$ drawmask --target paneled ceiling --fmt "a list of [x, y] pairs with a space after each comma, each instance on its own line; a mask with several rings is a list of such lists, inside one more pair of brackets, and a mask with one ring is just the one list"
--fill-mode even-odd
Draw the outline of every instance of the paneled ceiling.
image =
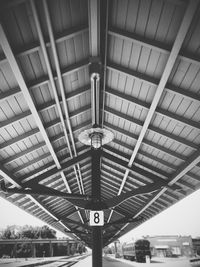
[[[104, 209], [105, 223], [102, 229], [104, 245], [108, 244], [190, 194], [200, 188], [200, 8], [198, 0], [65, 0], [7, 0], [0, 3], [0, 178], [6, 185], [2, 184], [0, 196], [73, 238], [80, 238], [91, 247], [91, 229], [88, 224], [89, 212], [63, 197], [54, 196], [55, 191], [64, 195], [91, 196], [92, 163], [91, 148], [80, 143], [78, 136], [84, 130], [92, 127], [93, 114], [92, 110], [90, 68], [94, 58], [101, 67], [99, 93], [99, 127], [113, 131], [114, 140], [101, 148], [100, 177], [102, 202], [130, 191], [133, 195], [118, 205]], [[157, 186], [153, 192], [141, 193], [143, 188]], [[40, 194], [48, 187], [53, 195]], [[24, 193], [27, 189], [34, 190], [34, 194]], [[134, 190], [141, 190], [140, 194], [134, 195]]]

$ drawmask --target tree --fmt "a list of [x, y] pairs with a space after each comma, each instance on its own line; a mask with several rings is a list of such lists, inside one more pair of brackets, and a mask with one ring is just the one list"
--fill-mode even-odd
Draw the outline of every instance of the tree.
[[18, 238], [18, 234], [17, 234], [19, 227], [15, 225], [10, 225], [12, 226], [7, 226], [7, 228], [1, 231], [0, 234], [0, 238], [3, 239], [14, 239]]
[[[7, 228], [1, 231], [0, 234], [0, 239], [35, 239], [44, 238], [42, 239], [49, 238], [56, 238], [56, 231], [50, 228], [46, 225], [45, 225], [41, 227], [35, 227], [27, 225], [21, 227], [14, 225], [10, 226], [7, 226]], [[31, 255], [31, 248], [30, 244], [26, 243], [22, 244], [18, 244], [16, 251], [17, 253], [17, 257], [30, 257]], [[3, 255], [13, 256], [14, 254], [14, 246], [12, 245], [0, 245], [0, 258]], [[49, 248], [48, 244], [41, 244], [41, 245], [35, 255], [42, 256], [43, 251], [45, 251], [45, 255], [49, 255]]]
[[37, 238], [36, 233], [36, 229], [33, 227], [28, 225], [24, 225], [26, 226], [21, 227], [19, 234], [19, 238], [23, 239], [27, 238], [29, 239], [33, 239]]
[[45, 226], [42, 226], [41, 231], [41, 238], [44, 238], [42, 239], [47, 238], [56, 238], [56, 231], [52, 229], [50, 229], [47, 225], [43, 225]]
[[14, 225], [10, 226], [7, 226], [7, 228], [1, 231], [0, 236], [1, 239], [22, 239], [27, 238], [31, 239], [46, 238], [56, 238], [56, 231], [50, 228], [46, 225], [45, 225], [41, 227], [35, 227], [27, 225], [21, 227]]

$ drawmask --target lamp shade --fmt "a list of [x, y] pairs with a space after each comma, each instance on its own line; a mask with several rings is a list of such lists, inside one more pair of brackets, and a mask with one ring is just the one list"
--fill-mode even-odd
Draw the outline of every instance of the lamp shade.
[[95, 149], [97, 149], [101, 147], [101, 146], [110, 142], [114, 139], [114, 134], [110, 131], [106, 129], [97, 127], [93, 127], [95, 128], [91, 128], [84, 131], [79, 134], [78, 138], [80, 142]]

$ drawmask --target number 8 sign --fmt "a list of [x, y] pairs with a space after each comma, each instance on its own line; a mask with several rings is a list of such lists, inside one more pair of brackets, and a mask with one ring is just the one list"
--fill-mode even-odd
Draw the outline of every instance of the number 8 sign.
[[104, 224], [104, 212], [102, 211], [90, 211], [90, 223], [89, 221], [90, 226], [103, 226]]

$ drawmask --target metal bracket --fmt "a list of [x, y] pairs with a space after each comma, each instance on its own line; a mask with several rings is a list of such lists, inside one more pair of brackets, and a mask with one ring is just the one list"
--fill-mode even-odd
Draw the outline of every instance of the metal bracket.
[[121, 219], [105, 224], [103, 228], [105, 229], [106, 228], [113, 225], [120, 224], [133, 223], [138, 222], [143, 220], [143, 218], [141, 217], [137, 218], [129, 217], [130, 218], [125, 218]]
[[21, 188], [7, 188], [4, 181], [1, 181], [0, 185], [0, 189], [6, 193], [28, 194], [33, 195], [39, 195], [50, 196], [61, 197], [73, 203], [73, 200], [77, 200], [82, 201], [91, 199], [90, 198], [90, 196], [78, 194], [67, 193], [61, 192], [52, 188], [44, 186], [45, 185], [36, 184], [38, 185], [32, 185], [31, 187]]
[[123, 202], [130, 198], [138, 195], [149, 194], [162, 189], [163, 187], [167, 187], [173, 190], [179, 190], [182, 188], [176, 185], [169, 186], [166, 182], [155, 184], [155, 183], [137, 188], [122, 194], [118, 196], [113, 197], [105, 201], [100, 201], [96, 199], [92, 199], [91, 196], [78, 194], [67, 193], [61, 192], [52, 188], [44, 186], [39, 184], [26, 188], [20, 188], [22, 189], [14, 188], [7, 188], [3, 180], [0, 184], [0, 189], [6, 193], [15, 193], [22, 194], [39, 195], [50, 196], [61, 197], [65, 199], [74, 205], [87, 210], [103, 210], [112, 208], [119, 205]]
[[90, 75], [95, 74], [93, 73], [99, 74], [100, 78], [101, 77], [102, 71], [102, 66], [101, 61], [99, 57], [90, 57], [89, 70]]

